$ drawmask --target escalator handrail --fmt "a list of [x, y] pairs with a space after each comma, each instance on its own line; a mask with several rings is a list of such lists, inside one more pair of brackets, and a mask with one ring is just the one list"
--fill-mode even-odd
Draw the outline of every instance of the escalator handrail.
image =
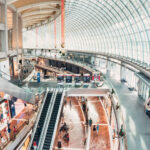
[[40, 137], [39, 144], [38, 143], [38, 148], [39, 150], [42, 149], [45, 139], [48, 127], [50, 119], [51, 119], [51, 115], [53, 110], [54, 103], [57, 95], [57, 89], [55, 89], [53, 93], [49, 107], [47, 113], [44, 124], [42, 130]]
[[49, 91], [46, 91], [46, 93], [44, 97], [43, 101], [38, 114], [36, 120], [34, 127], [32, 130], [32, 132], [30, 142], [28, 149], [29, 150], [30, 150], [33, 142], [34, 137], [38, 124], [40, 117], [42, 113], [43, 108], [46, 101], [47, 96]]
[[58, 111], [56, 120], [54, 129], [52, 137], [52, 140], [50, 144], [50, 149], [48, 150], [52, 150], [54, 143], [56, 134], [59, 121], [61, 112], [62, 104], [63, 106], [63, 101], [65, 94], [65, 90], [63, 89], [60, 103]]
[[[9, 80], [11, 79], [11, 77], [14, 77], [10, 75], [5, 72], [4, 73], [1, 69], [0, 72], [1, 77], [6, 79]], [[8, 79], [2, 75], [5, 75], [10, 78], [10, 79]]]

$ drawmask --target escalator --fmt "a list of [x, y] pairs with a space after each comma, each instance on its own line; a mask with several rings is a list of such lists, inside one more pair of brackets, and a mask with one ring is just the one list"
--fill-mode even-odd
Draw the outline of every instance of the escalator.
[[57, 93], [57, 94], [54, 104], [50, 120], [48, 125], [47, 132], [45, 136], [45, 138], [42, 150], [49, 150], [51, 145], [53, 135], [55, 126], [58, 113], [58, 112], [60, 105], [62, 94], [63, 93]]
[[35, 103], [35, 94], [31, 92], [27, 91], [21, 87], [19, 87], [17, 83], [13, 82], [14, 80], [12, 82], [11, 78], [13, 77], [5, 73], [0, 70], [0, 91], [1, 91], [15, 97], [23, 100], [33, 104]]
[[47, 113], [49, 107], [52, 97], [52, 92], [51, 92], [49, 93], [48, 93], [44, 104], [40, 118], [36, 129], [32, 143], [31, 150], [34, 150], [33, 146], [33, 142], [36, 141], [37, 145], [38, 144], [42, 130], [44, 123]]

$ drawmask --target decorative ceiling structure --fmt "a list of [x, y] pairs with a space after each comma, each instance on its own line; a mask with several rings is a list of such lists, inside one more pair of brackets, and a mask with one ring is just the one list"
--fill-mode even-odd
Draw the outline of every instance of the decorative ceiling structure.
[[22, 15], [23, 23], [23, 27], [26, 28], [42, 24], [47, 23], [54, 19], [55, 18], [60, 14], [60, 10], [61, 0], [7, 0], [7, 4], [13, 6], [15, 9], [16, 7], [17, 12], [21, 14]]

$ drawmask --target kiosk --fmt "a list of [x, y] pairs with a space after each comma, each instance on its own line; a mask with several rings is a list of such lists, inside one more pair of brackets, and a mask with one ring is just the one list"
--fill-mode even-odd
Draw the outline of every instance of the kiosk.
[[89, 86], [90, 80], [90, 74], [84, 74], [83, 76], [83, 80], [84, 84], [83, 87], [86, 88]]
[[90, 83], [90, 74], [84, 74], [83, 77], [83, 82], [86, 83]]
[[100, 72], [92, 72], [92, 81], [100, 81]]
[[66, 77], [66, 83], [72, 83], [72, 74], [67, 74], [65, 75]]
[[62, 74], [57, 74], [57, 82], [59, 85], [63, 85], [64, 83], [64, 75]]
[[37, 82], [40, 83], [40, 76], [41, 78], [40, 72], [37, 72]]
[[74, 76], [75, 86], [81, 86], [81, 74], [75, 74]]

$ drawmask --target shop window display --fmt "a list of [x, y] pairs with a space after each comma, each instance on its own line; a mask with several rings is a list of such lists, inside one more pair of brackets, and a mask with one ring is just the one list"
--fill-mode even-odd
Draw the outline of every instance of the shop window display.
[[11, 119], [10, 118], [9, 107], [8, 100], [3, 100], [5, 101], [1, 101], [0, 106], [0, 123], [3, 124], [3, 123], [7, 123], [7, 120]]

